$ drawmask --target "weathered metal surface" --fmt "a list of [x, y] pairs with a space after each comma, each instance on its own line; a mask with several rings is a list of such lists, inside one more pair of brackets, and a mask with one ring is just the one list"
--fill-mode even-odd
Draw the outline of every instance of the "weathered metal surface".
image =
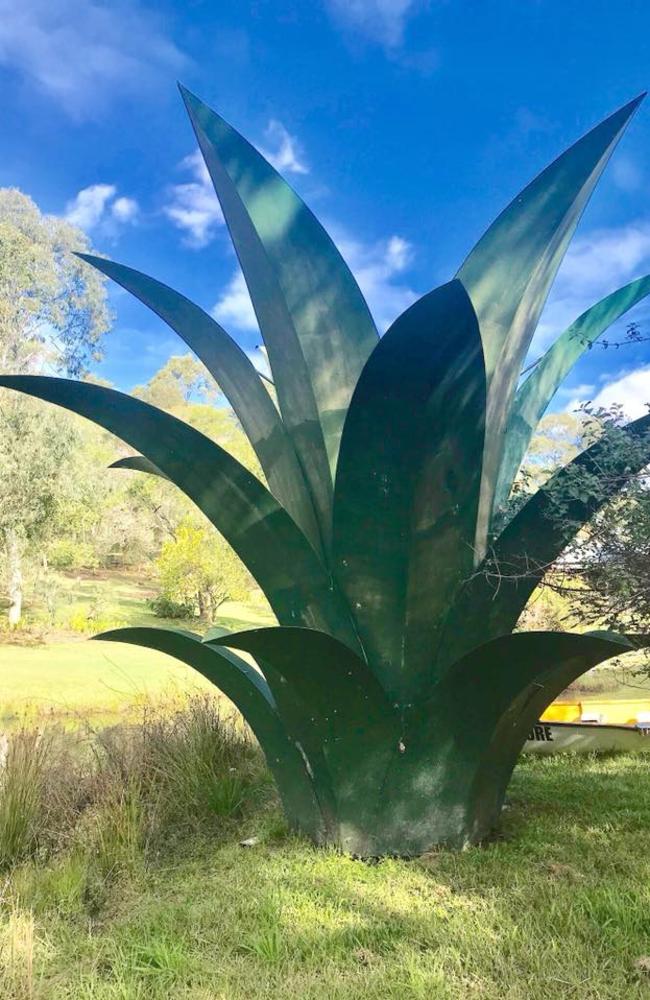
[[392, 755], [397, 751], [400, 733], [398, 716], [378, 682], [363, 661], [343, 645], [323, 633], [297, 628], [262, 628], [224, 636], [212, 642], [248, 651], [262, 663], [271, 665], [282, 676], [288, 687], [308, 707], [310, 727], [323, 752], [334, 788], [338, 821], [338, 841], [343, 848], [356, 853], [374, 853], [367, 848], [373, 818], [380, 806], [382, 783]]
[[186, 90], [180, 88], [238, 255], [267, 350], [282, 416], [293, 439], [312, 490], [327, 549], [331, 528], [331, 486], [343, 423], [351, 395], [362, 368], [377, 341], [377, 333], [363, 296], [330, 237], [298, 196], [266, 160], [224, 120]]
[[468, 256], [458, 273], [472, 301], [478, 317], [485, 355], [488, 389], [486, 416], [486, 444], [482, 476], [481, 497], [476, 536], [477, 562], [485, 554], [506, 424], [522, 365], [553, 280], [587, 202], [629, 120], [641, 101], [641, 96], [627, 104], [593, 129], [558, 158], [516, 197], [489, 228]]
[[540, 360], [516, 394], [508, 421], [502, 459], [495, 493], [494, 506], [495, 510], [505, 502], [539, 421], [564, 379], [583, 354], [609, 327], [650, 293], [650, 275], [630, 283], [609, 295], [587, 310], [561, 334]]
[[230, 543], [265, 592], [278, 619], [285, 624], [298, 623], [331, 632], [354, 645], [356, 641], [348, 611], [311, 546], [286, 512], [264, 486], [234, 458], [201, 433], [174, 417], [142, 401], [114, 390], [83, 382], [40, 376], [1, 376], [0, 384], [57, 404], [88, 418], [113, 433], [138, 450], [190, 497]]
[[436, 627], [459, 583], [471, 571], [484, 435], [485, 377], [480, 337], [474, 310], [460, 282], [454, 281], [429, 293], [398, 318], [379, 343], [363, 371], [351, 403], [343, 434], [335, 488], [334, 571], [349, 599], [369, 661], [392, 698], [409, 700], [430, 675], [434, 658]]
[[257, 456], [271, 491], [309, 538], [317, 552], [321, 552], [321, 539], [310, 494], [291, 440], [274, 403], [248, 356], [221, 326], [210, 316], [180, 293], [136, 270], [105, 259], [85, 254], [77, 255], [119, 284], [154, 312], [178, 334], [203, 363], [216, 381], [232, 407]]

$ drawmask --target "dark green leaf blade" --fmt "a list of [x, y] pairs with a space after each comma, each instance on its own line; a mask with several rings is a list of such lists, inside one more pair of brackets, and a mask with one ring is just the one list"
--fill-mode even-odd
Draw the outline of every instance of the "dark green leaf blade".
[[343, 422], [357, 378], [378, 337], [364, 299], [355, 281], [329, 236], [294, 191], [255, 149], [227, 123], [183, 87], [181, 91], [239, 257], [267, 349], [283, 420], [292, 436], [312, 490], [324, 537], [328, 543], [331, 526], [331, 488]]
[[320, 743], [331, 775], [340, 825], [341, 847], [358, 850], [357, 826], [364, 828], [365, 818], [372, 816], [377, 807], [386, 770], [399, 739], [399, 720], [381, 687], [365, 663], [348, 648], [324, 633], [302, 628], [260, 628], [216, 638], [210, 643], [244, 650], [252, 654], [258, 662], [271, 665], [308, 708], [314, 736]]
[[[475, 574], [460, 591], [448, 617], [444, 633], [444, 668], [487, 639], [510, 633], [515, 626], [530, 596], [548, 568], [554, 563], [582, 526], [618, 492], [630, 476], [642, 470], [650, 461], [650, 416], [644, 416], [620, 429], [634, 449], [632, 455], [624, 447], [616, 461], [611, 461], [608, 439], [598, 441], [562, 468], [522, 507], [491, 546], [488, 560], [478, 567]], [[591, 476], [599, 483], [599, 489], [584, 496], [572, 496], [558, 515], [554, 498], [578, 477]], [[609, 461], [608, 476], [603, 480], [602, 469]]]
[[349, 599], [368, 660], [393, 698], [409, 700], [427, 679], [434, 657], [437, 627], [459, 583], [471, 572], [484, 436], [485, 378], [481, 342], [474, 310], [459, 280], [430, 292], [399, 317], [379, 343], [363, 371], [351, 403], [343, 435], [336, 482], [333, 554], [335, 573]]
[[178, 334], [203, 363], [217, 382], [232, 407], [260, 462], [271, 491], [290, 514], [318, 551], [321, 543], [311, 498], [291, 440], [275, 406], [251, 361], [224, 329], [210, 316], [184, 296], [162, 283], [136, 270], [108, 260], [87, 254], [77, 254], [81, 258], [123, 287], [154, 312]]
[[201, 433], [169, 414], [131, 396], [93, 384], [43, 376], [0, 376], [0, 384], [62, 406], [94, 421], [137, 449], [192, 499], [232, 546], [266, 594], [279, 621], [323, 628], [356, 646], [356, 638], [347, 610], [313, 549], [290, 517], [261, 483], [230, 455]]
[[522, 364], [553, 280], [587, 202], [629, 120], [642, 99], [643, 94], [620, 109], [589, 132], [550, 165], [510, 203], [475, 246], [458, 272], [472, 301], [478, 317], [484, 347], [488, 385], [486, 424], [486, 441], [477, 536], [477, 561], [485, 553], [503, 444], [504, 433]]
[[165, 479], [170, 479], [157, 466], [142, 455], [133, 455], [117, 460], [108, 466], [109, 469], [123, 469], [133, 471], [137, 471]]
[[256, 670], [241, 659], [202, 643], [199, 637], [193, 637], [186, 632], [159, 628], [131, 627], [112, 630], [92, 637], [96, 640], [133, 644], [165, 653], [183, 662], [200, 673], [226, 695], [239, 710], [257, 738], [276, 781], [286, 814], [292, 826], [319, 841], [325, 835], [324, 821], [317, 802], [312, 782], [300, 751], [290, 738], [277, 711], [274, 699], [265, 680]]
[[650, 293], [650, 276], [645, 276], [630, 283], [607, 296], [586, 311], [566, 329], [548, 350], [517, 392], [507, 426], [504, 448], [495, 495], [495, 510], [505, 502], [538, 423], [563, 380], [582, 355], [611, 325]]

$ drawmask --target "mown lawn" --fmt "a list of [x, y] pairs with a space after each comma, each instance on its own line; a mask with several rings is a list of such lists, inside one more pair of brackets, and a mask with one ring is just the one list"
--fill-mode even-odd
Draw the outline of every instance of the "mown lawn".
[[[192, 837], [100, 879], [91, 859], [65, 850], [49, 863], [28, 862], [8, 875], [2, 903], [3, 997], [183, 1000], [388, 1000], [477, 997], [493, 1000], [547, 1000], [553, 998], [637, 998], [650, 996], [650, 904], [650, 769], [643, 757], [556, 759], [524, 761], [516, 771], [500, 833], [492, 842], [459, 854], [440, 850], [415, 861], [388, 859], [374, 865], [315, 848], [282, 832], [280, 816], [266, 808], [212, 836]], [[251, 849], [238, 846], [240, 838], [253, 835], [261, 839]]]
[[[210, 687], [201, 677], [177, 661], [163, 654], [124, 644], [92, 642], [90, 636], [101, 629], [128, 625], [185, 628], [201, 632], [207, 627], [202, 623], [157, 618], [147, 606], [146, 599], [152, 592], [147, 583], [130, 574], [102, 572], [101, 573], [58, 574], [57, 589], [64, 594], [64, 620], [100, 613], [99, 627], [89, 622], [88, 634], [82, 635], [60, 627], [45, 629], [44, 609], [36, 603], [27, 608], [27, 620], [45, 630], [40, 632], [2, 633], [0, 644], [0, 726], [38, 715], [74, 718], [78, 714], [108, 720], [143, 704], [163, 698], [170, 701]], [[218, 623], [231, 630], [271, 624], [273, 619], [263, 606], [253, 601], [247, 604], [228, 602], [220, 609]]]

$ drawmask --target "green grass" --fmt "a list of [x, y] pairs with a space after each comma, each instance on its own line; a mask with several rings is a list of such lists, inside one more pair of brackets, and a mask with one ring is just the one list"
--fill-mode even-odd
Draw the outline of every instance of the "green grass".
[[[57, 628], [35, 636], [33, 631], [12, 636], [5, 632], [0, 643], [0, 725], [28, 716], [46, 715], [74, 717], [91, 715], [106, 720], [153, 700], [183, 698], [189, 693], [214, 689], [195, 672], [164, 654], [122, 644], [95, 643], [87, 636], [75, 636], [68, 630]], [[149, 587], [133, 576], [105, 572], [96, 574], [58, 574], [56, 586], [66, 595], [62, 600], [68, 616], [99, 606], [108, 625], [141, 625], [190, 628], [200, 632], [207, 626], [199, 622], [175, 621], [157, 618], [148, 609], [146, 599], [151, 593]], [[252, 602], [247, 604], [228, 602], [221, 607], [218, 623], [232, 630], [270, 624], [274, 621], [265, 608]], [[27, 620], [43, 627], [43, 609], [34, 604], [27, 609]]]
[[[638, 998], [650, 996], [650, 979], [639, 960], [650, 954], [650, 859], [646, 845], [650, 811], [650, 765], [640, 758], [525, 760], [517, 769], [500, 833], [491, 843], [458, 854], [440, 850], [416, 861], [388, 860], [368, 865], [283, 835], [280, 818], [268, 809], [253, 814], [220, 836], [190, 836], [101, 884], [92, 857], [66, 850], [47, 863], [30, 862], [12, 870], [5, 887], [0, 936], [5, 960], [2, 997], [168, 1000], [422, 1000], [431, 998], [505, 1000]], [[243, 850], [237, 840], [254, 834], [261, 838], [256, 846]]]

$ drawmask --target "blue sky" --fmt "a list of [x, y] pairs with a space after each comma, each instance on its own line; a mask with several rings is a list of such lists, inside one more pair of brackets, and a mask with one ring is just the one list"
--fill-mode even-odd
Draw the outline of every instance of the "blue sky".
[[[606, 0], [489, 0], [195, 0], [146, 4], [137, 0], [0, 0], [0, 77], [3, 95], [0, 186], [16, 186], [31, 195], [43, 211], [67, 216], [87, 230], [98, 250], [166, 281], [211, 310], [248, 350], [260, 342], [221, 216], [204, 174], [175, 82], [180, 79], [268, 154], [328, 227], [354, 269], [382, 328], [417, 296], [452, 276], [473, 243], [510, 198], [556, 155], [592, 125], [650, 85], [650, 8], [645, 0], [628, 0], [622, 8]], [[650, 104], [648, 100], [636, 115], [589, 206], [543, 318], [536, 348], [542, 348], [588, 305], [625, 282], [650, 271]], [[106, 342], [100, 373], [125, 390], [145, 380], [182, 345], [169, 330], [123, 292], [110, 293], [117, 321]], [[641, 415], [650, 396], [650, 344], [589, 352], [557, 401], [561, 407], [581, 397], [624, 402], [631, 416]], [[632, 317], [650, 334], [650, 307], [640, 306]]]

